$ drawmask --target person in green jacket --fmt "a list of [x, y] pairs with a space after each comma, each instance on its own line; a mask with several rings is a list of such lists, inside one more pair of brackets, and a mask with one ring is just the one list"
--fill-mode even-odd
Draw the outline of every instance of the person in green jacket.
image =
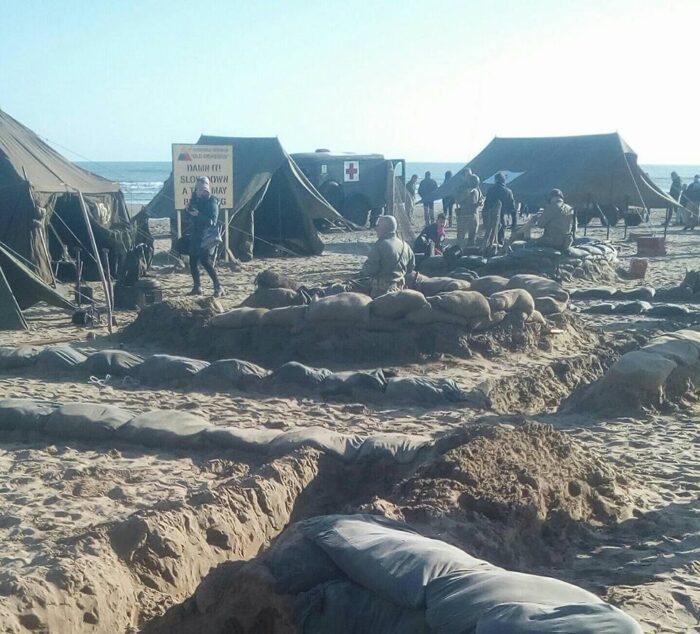
[[573, 208], [565, 203], [562, 191], [554, 188], [549, 195], [547, 204], [536, 221], [536, 225], [544, 230], [543, 236], [535, 241], [536, 246], [553, 248], [559, 250], [566, 250], [572, 245], [575, 226], [575, 217]]

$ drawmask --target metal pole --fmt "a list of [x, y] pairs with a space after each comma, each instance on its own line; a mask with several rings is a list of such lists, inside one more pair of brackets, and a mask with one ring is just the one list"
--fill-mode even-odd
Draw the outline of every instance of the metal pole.
[[86, 227], [103, 287], [107, 307], [108, 319], [108, 331], [111, 336], [112, 332], [112, 311], [111, 294], [108, 287], [99, 252], [96, 243], [89, 216], [88, 210], [82, 194], [80, 190], [76, 189], [79, 199]]
[[181, 210], [177, 209], [179, 210], [176, 210], [176, 226], [177, 236], [178, 240], [182, 238], [182, 227], [181, 214]]
[[226, 262], [230, 262], [229, 239], [229, 209], [224, 209], [224, 259]]

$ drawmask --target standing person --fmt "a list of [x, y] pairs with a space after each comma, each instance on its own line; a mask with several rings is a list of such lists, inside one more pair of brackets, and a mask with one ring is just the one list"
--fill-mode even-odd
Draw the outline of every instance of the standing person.
[[418, 181], [418, 176], [414, 174], [406, 184], [406, 189], [408, 193], [407, 203], [406, 208], [409, 221], [412, 221], [414, 209], [415, 209], [415, 199], [417, 191]]
[[505, 236], [506, 216], [511, 216], [511, 228], [514, 230], [517, 224], [516, 210], [514, 198], [512, 191], [506, 185], [506, 180], [503, 174], [499, 172], [495, 176], [495, 184], [491, 186], [486, 196], [484, 208], [486, 211], [494, 208], [497, 201], [501, 202], [499, 215], [498, 242], [500, 245], [504, 244]]
[[434, 211], [434, 202], [432, 198], [432, 194], [438, 187], [436, 181], [431, 178], [431, 172], [427, 171], [424, 178], [421, 182], [418, 189], [418, 193], [421, 198], [424, 209], [424, 215], [425, 227], [435, 222]]
[[[669, 192], [669, 196], [675, 201], [679, 202], [683, 191], [683, 184], [681, 179], [677, 172], [673, 171], [671, 174], [672, 183]], [[668, 225], [673, 217], [675, 212], [675, 224], [680, 224], [680, 213], [679, 208], [668, 207], [665, 225]]]
[[212, 229], [216, 230], [219, 211], [219, 202], [217, 198], [211, 195], [209, 178], [205, 176], [199, 176], [196, 180], [194, 193], [186, 210], [190, 217], [189, 248], [190, 268], [193, 281], [193, 288], [189, 295], [196, 296], [202, 294], [199, 264], [203, 266], [214, 284], [214, 297], [223, 297], [224, 292], [213, 264], [213, 257], [216, 245], [210, 245]]
[[[443, 212], [446, 216], [448, 222], [448, 226], [451, 228], [453, 225], [453, 210], [455, 203], [455, 198], [451, 197], [447, 197], [442, 199]], [[447, 183], [453, 176], [452, 172], [449, 170], [445, 172], [443, 184]]]
[[465, 179], [458, 192], [456, 198], [457, 206], [456, 210], [457, 230], [457, 242], [460, 247], [468, 246], [473, 248], [479, 225], [479, 214], [482, 210], [484, 206], [484, 198], [480, 190], [480, 182], [479, 177], [473, 174], [469, 174]]
[[396, 219], [389, 215], [379, 216], [375, 229], [378, 239], [371, 249], [359, 275], [360, 278], [369, 278], [369, 294], [373, 298], [386, 293], [401, 291], [405, 286], [405, 277], [415, 269], [415, 256], [410, 246], [396, 235], [397, 227]]
[[685, 201], [685, 205], [692, 214], [688, 219], [684, 228], [684, 230], [692, 230], [698, 223], [698, 218], [700, 210], [700, 174], [696, 174], [692, 183], [688, 185], [682, 195]]

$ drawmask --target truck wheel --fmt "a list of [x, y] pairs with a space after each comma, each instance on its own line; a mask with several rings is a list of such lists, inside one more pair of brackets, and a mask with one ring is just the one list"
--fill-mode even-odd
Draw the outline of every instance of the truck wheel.
[[364, 197], [359, 195], [355, 195], [346, 200], [343, 211], [343, 215], [349, 220], [355, 224], [362, 227], [366, 225], [370, 209], [369, 201]]
[[334, 209], [340, 213], [343, 208], [344, 198], [344, 193], [342, 187], [338, 182], [331, 180], [325, 182], [319, 187], [319, 192]]

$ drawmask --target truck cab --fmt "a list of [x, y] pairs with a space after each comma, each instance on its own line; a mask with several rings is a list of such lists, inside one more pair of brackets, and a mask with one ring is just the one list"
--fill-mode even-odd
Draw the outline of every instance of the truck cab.
[[331, 205], [343, 216], [358, 226], [365, 226], [369, 218], [371, 225], [386, 207], [390, 171], [393, 167], [394, 175], [405, 184], [405, 161], [401, 159], [386, 159], [380, 154], [333, 153], [325, 149], [320, 149], [313, 152], [291, 154], [292, 158], [309, 180]]

